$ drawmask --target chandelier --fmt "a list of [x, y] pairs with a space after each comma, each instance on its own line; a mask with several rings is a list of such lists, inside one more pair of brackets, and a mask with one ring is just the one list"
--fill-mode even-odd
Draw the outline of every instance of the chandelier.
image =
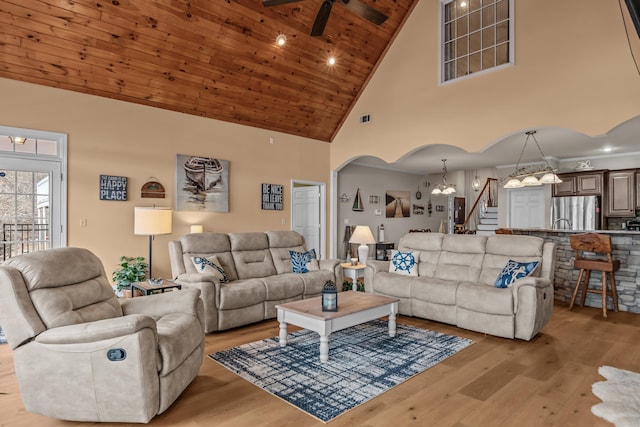
[[[552, 168], [548, 162], [535, 136], [536, 130], [524, 132], [527, 136], [514, 171], [505, 179], [509, 179], [503, 187], [507, 189], [521, 188], [527, 186], [538, 186], [544, 184], [555, 184], [563, 182], [556, 174], [557, 170]], [[542, 158], [545, 164], [544, 166], [533, 166], [521, 167], [520, 163], [530, 137], [533, 139]]]
[[438, 195], [442, 194], [445, 195], [452, 194], [456, 192], [455, 185], [453, 184], [447, 184], [446, 177], [447, 172], [446, 161], [448, 159], [441, 159], [443, 163], [443, 174], [442, 183], [435, 186], [431, 193], [433, 195]]

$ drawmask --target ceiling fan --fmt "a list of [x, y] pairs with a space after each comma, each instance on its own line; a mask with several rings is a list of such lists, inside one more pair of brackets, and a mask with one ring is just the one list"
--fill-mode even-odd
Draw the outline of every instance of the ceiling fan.
[[[377, 25], [384, 23], [388, 17], [384, 14], [358, 0], [338, 0], [338, 2], [345, 6], [349, 10], [359, 16]], [[310, 34], [312, 36], [321, 36], [328, 21], [333, 4], [337, 0], [324, 0], [318, 12]], [[297, 2], [302, 0], [262, 0], [262, 4], [266, 7]]]

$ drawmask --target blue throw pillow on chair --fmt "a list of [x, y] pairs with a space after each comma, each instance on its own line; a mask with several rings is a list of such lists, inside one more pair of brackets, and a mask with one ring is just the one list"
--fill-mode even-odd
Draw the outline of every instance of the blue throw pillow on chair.
[[518, 262], [510, 259], [497, 278], [495, 283], [495, 287], [500, 288], [506, 288], [510, 286], [519, 279], [529, 276], [535, 270], [539, 263], [538, 261], [528, 262]]

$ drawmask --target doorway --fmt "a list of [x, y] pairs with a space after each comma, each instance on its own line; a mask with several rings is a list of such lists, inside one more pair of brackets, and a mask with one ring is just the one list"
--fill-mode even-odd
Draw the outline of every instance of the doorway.
[[291, 229], [301, 234], [305, 239], [306, 250], [315, 249], [316, 255], [320, 258], [325, 258], [326, 236], [326, 187], [324, 183], [304, 181], [292, 181], [292, 190]]
[[66, 246], [66, 190], [64, 182], [66, 143], [66, 135], [15, 128], [0, 127], [0, 261], [25, 253]]

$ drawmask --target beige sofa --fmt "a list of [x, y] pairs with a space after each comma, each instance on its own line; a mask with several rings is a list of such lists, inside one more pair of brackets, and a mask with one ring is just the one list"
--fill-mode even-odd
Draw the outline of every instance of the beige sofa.
[[201, 366], [204, 350], [203, 307], [197, 290], [184, 290], [130, 299], [117, 299], [99, 259], [85, 248], [60, 248], [18, 256], [0, 264], [0, 320], [13, 353], [16, 375], [26, 410], [58, 419], [81, 421], [145, 423], [168, 408], [197, 375]]
[[[544, 327], [551, 315], [554, 297], [553, 282], [555, 243], [545, 243], [541, 238], [530, 236], [506, 235], [481, 236], [477, 235], [453, 235], [437, 233], [409, 233], [401, 238], [398, 245], [398, 251], [419, 251], [418, 276], [406, 276], [389, 271], [389, 261], [369, 261], [365, 270], [365, 291], [400, 298], [399, 314], [414, 316], [455, 325], [462, 328], [507, 338], [531, 339]], [[530, 276], [520, 279], [508, 288], [498, 288], [494, 285], [497, 277], [510, 259], [520, 262], [536, 261], [540, 263]]]
[[[342, 271], [338, 260], [319, 260], [316, 270], [303, 273], [293, 273], [290, 251], [305, 252], [303, 236], [293, 231], [270, 231], [266, 232], [231, 233], [208, 233], [189, 234], [169, 243], [170, 259], [173, 279], [185, 288], [200, 289], [205, 309], [205, 331], [210, 332], [228, 329], [276, 317], [276, 304], [318, 296], [327, 280], [342, 283]], [[215, 275], [199, 273], [192, 261], [193, 256], [207, 258], [215, 254], [228, 279], [228, 283], [222, 283]]]

